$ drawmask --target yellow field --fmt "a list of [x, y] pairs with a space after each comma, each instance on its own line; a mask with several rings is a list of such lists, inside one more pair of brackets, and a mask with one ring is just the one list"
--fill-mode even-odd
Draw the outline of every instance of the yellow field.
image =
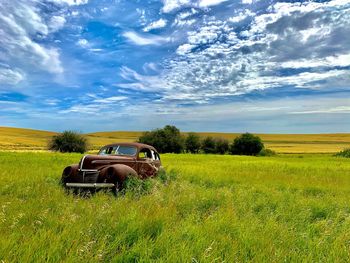
[[13, 128], [7, 127], [0, 127], [0, 149], [3, 150], [41, 150], [46, 148], [48, 140], [56, 133], [52, 132], [44, 131], [28, 129]]
[[[266, 147], [274, 150], [280, 153], [334, 153], [350, 146], [350, 133], [348, 134], [258, 134], [264, 142]], [[0, 127], [0, 150], [45, 150], [48, 140], [56, 133], [52, 132], [35, 130], [4, 127]], [[92, 149], [95, 150], [106, 144], [124, 141], [130, 142], [135, 141], [143, 132], [127, 131], [116, 131], [114, 132], [104, 132], [90, 133], [86, 134]], [[209, 136], [226, 138], [231, 141], [239, 134], [235, 133], [204, 133], [199, 133], [201, 137]]]

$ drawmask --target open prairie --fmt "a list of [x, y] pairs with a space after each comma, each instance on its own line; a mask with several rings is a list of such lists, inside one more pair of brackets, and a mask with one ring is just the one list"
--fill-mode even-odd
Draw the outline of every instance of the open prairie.
[[[274, 150], [280, 153], [334, 153], [350, 146], [350, 134], [345, 134], [258, 134], [264, 142], [266, 147]], [[49, 139], [56, 133], [52, 132], [26, 129], [0, 127], [0, 150], [45, 150]], [[103, 132], [89, 133], [85, 134], [89, 141], [91, 149], [96, 150], [106, 144], [124, 141], [129, 142], [136, 141], [143, 132], [137, 131], [116, 131], [114, 132]], [[231, 141], [239, 134], [235, 133], [212, 133], [202, 132], [198, 134], [202, 137], [209, 136], [226, 138]]]
[[162, 155], [162, 160], [168, 171], [173, 170], [177, 177], [166, 184], [157, 183], [146, 193], [136, 194], [132, 191], [118, 197], [103, 192], [87, 199], [67, 195], [59, 185], [60, 172], [66, 165], [78, 162], [82, 155], [74, 154], [11, 152], [0, 152], [0, 205], [0, 261], [6, 262], [168, 262], [346, 262], [350, 257], [350, 164], [348, 160], [327, 155], [285, 155], [273, 157], [250, 157], [210, 155], [168, 154]]

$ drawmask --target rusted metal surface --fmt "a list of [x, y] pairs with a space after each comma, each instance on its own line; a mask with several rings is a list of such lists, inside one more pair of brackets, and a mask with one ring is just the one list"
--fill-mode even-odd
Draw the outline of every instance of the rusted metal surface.
[[[79, 164], [70, 165], [63, 170], [62, 177], [62, 182], [65, 187], [101, 188], [110, 187], [117, 189], [121, 187], [127, 176], [135, 176], [143, 179], [149, 177], [156, 176], [159, 171], [162, 167], [159, 155], [155, 148], [149, 145], [138, 143], [117, 143], [104, 146], [97, 155], [86, 155], [80, 160]], [[122, 147], [128, 154], [119, 154], [118, 149]], [[116, 151], [109, 154], [104, 154], [110, 150]]]

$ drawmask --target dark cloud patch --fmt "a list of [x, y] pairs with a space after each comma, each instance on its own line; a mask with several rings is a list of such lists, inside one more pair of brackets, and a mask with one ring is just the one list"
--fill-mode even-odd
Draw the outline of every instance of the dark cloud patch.
[[[320, 14], [317, 12], [310, 12], [312, 13], [303, 14], [293, 13], [290, 15], [284, 16], [279, 19], [275, 22], [267, 25], [266, 28], [267, 32], [277, 34], [280, 36], [287, 35], [291, 32], [297, 31], [304, 30], [314, 27], [315, 25], [319, 25], [319, 20]], [[324, 23], [324, 21], [321, 22]]]

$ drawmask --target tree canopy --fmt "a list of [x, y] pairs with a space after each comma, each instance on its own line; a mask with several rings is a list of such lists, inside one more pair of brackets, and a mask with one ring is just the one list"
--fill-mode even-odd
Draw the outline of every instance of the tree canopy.
[[139, 138], [139, 142], [151, 145], [155, 147], [160, 153], [181, 153], [184, 148], [184, 141], [182, 137], [179, 129], [174, 126], [166, 125], [164, 128], [146, 132]]

